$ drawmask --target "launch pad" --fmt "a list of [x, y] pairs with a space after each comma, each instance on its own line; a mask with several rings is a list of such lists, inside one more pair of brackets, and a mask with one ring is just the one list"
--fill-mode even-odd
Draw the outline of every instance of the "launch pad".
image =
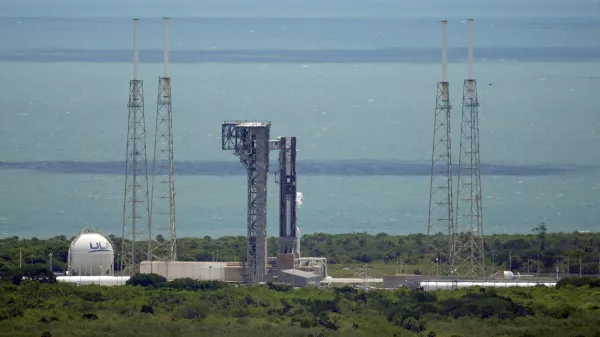
[[266, 234], [267, 218], [267, 181], [269, 166], [269, 152], [280, 150], [279, 161], [280, 168], [276, 180], [280, 186], [280, 201], [279, 220], [280, 228], [279, 251], [276, 264], [279, 269], [293, 268], [296, 260], [299, 256], [297, 236], [298, 232], [296, 224], [296, 137], [280, 137], [274, 140], [269, 140], [271, 121], [227, 121], [222, 124], [222, 150], [229, 150], [239, 157], [247, 172], [248, 188], [247, 239], [248, 239], [247, 262], [248, 267], [244, 274], [245, 281], [255, 283], [263, 282], [267, 273], [267, 238]]

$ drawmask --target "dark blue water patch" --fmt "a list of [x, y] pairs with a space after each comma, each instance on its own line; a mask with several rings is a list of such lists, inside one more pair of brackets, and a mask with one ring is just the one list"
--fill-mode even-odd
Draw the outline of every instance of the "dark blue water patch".
[[[170, 52], [170, 63], [195, 63], [357, 63], [438, 63], [440, 59], [440, 51], [438, 47], [399, 47], [391, 48], [356, 50], [352, 49], [292, 50], [187, 50], [176, 50]], [[595, 61], [600, 60], [600, 48], [594, 47], [478, 47], [475, 54], [477, 61], [529, 61], [546, 62]], [[109, 63], [132, 62], [132, 50], [35, 49], [34, 49], [0, 53], [0, 62], [39, 62], [43, 63], [66, 62]], [[140, 63], [163, 63], [163, 50], [141, 50], [140, 55]], [[449, 62], [466, 62], [467, 51], [464, 47], [449, 48], [448, 55]]]
[[[429, 176], [431, 172], [431, 165], [425, 162], [389, 161], [385, 160], [302, 160], [297, 163], [297, 174], [301, 175], [324, 176]], [[123, 175], [125, 171], [125, 163], [117, 161], [93, 162], [69, 161], [31, 161], [29, 162], [0, 162], [0, 169], [11, 170], [26, 170], [62, 174], [106, 174]], [[531, 176], [558, 175], [586, 171], [589, 167], [573, 165], [522, 165], [500, 164], [481, 164], [481, 171], [482, 175], [507, 176]], [[175, 171], [177, 175], [204, 176], [237, 176], [245, 174], [245, 170], [238, 161], [175, 161]], [[272, 162], [270, 168], [271, 173], [278, 169], [278, 163]], [[152, 165], [148, 165], [148, 174], [152, 175]], [[457, 172], [457, 166], [454, 165], [454, 176]], [[436, 172], [440, 169], [436, 167]]]

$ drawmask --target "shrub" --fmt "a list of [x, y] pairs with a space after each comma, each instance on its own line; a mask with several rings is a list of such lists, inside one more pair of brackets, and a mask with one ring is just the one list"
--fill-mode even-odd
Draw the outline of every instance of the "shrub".
[[556, 285], [557, 289], [563, 288], [569, 285], [576, 287], [588, 286], [592, 288], [600, 288], [600, 278], [584, 277], [581, 278], [577, 277], [567, 277], [569, 278], [564, 278], [558, 281]]
[[276, 284], [269, 282], [267, 284], [268, 289], [271, 290], [282, 292], [289, 292], [293, 290], [293, 288], [291, 285], [287, 284]]
[[154, 312], [153, 307], [150, 305], [142, 305], [142, 306], [140, 310], [141, 313], [146, 313], [153, 314]]
[[147, 286], [159, 287], [166, 282], [166, 278], [157, 274], [136, 274], [127, 281], [126, 284], [136, 286], [149, 287]]

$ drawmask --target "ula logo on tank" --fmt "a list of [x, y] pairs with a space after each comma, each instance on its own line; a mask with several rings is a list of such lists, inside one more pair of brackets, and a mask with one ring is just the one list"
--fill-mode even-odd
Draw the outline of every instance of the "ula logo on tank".
[[89, 253], [96, 252], [108, 252], [112, 251], [112, 248], [108, 242], [105, 242], [105, 244], [103, 247], [102, 243], [98, 242], [94, 243], [91, 242], [89, 243], [90, 249]]

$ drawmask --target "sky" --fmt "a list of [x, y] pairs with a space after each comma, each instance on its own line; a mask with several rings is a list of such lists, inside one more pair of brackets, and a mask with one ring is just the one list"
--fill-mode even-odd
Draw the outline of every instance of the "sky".
[[244, 0], [104, 0], [2, 0], [0, 17], [127, 17], [159, 17], [163, 16], [180, 17], [226, 16], [269, 17], [362, 17], [366, 16], [397, 17], [438, 17], [440, 12], [447, 13], [446, 17], [483, 17], [487, 15], [515, 17], [538, 17], [558, 13], [562, 16], [587, 16], [598, 17], [600, 13], [600, 1], [594, 0], [430, 0], [259, 0], [252, 1]]

